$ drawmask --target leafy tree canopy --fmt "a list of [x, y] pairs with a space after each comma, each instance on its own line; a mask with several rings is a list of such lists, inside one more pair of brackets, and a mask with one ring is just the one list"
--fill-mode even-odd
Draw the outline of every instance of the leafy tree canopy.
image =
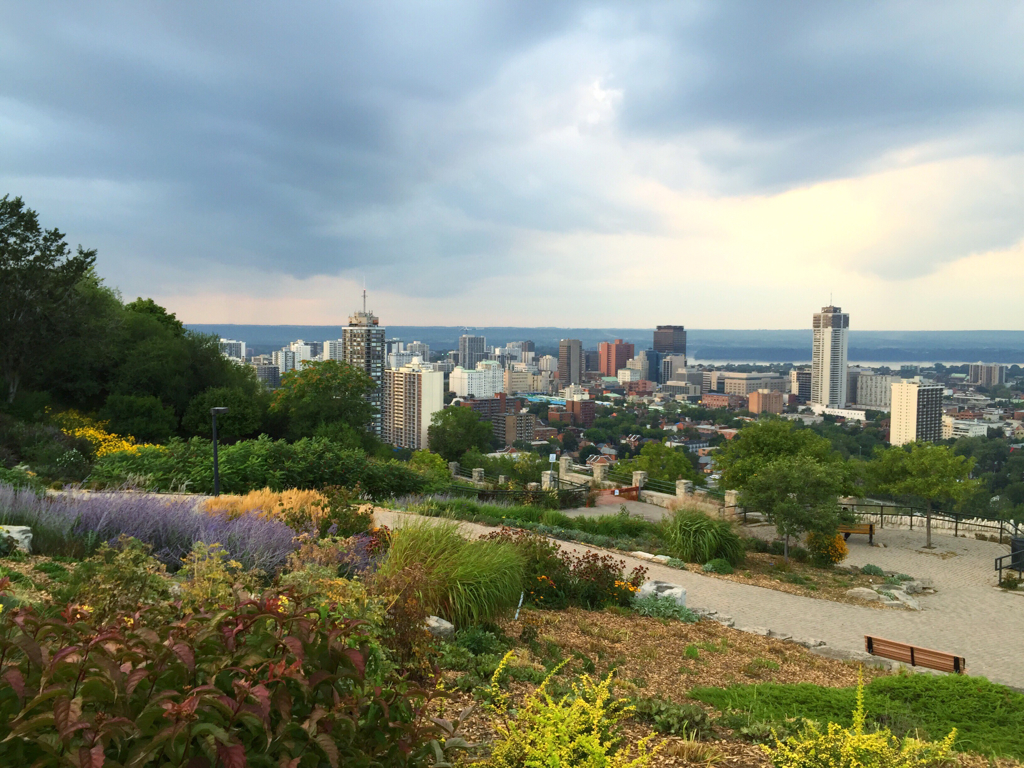
[[[780, 419], [765, 419], [752, 424], [739, 431], [737, 435], [716, 453], [715, 467], [722, 472], [723, 487], [731, 489], [743, 489], [747, 482], [768, 463], [782, 457], [803, 456], [819, 463], [843, 468], [843, 458], [833, 451], [830, 441], [809, 430], [795, 428], [792, 422]], [[840, 469], [845, 483], [846, 474], [844, 469]]]
[[36, 212], [26, 207], [22, 198], [0, 197], [0, 373], [6, 386], [5, 401], [13, 402], [23, 381], [29, 373], [43, 350], [50, 354], [55, 343], [76, 334], [81, 306], [76, 286], [93, 268], [96, 252], [80, 248], [73, 253], [58, 229], [43, 230]]
[[742, 506], [762, 512], [775, 526], [779, 534], [786, 538], [787, 554], [789, 537], [812, 531], [826, 535], [834, 535], [843, 517], [837, 500], [847, 482], [841, 466], [833, 462], [823, 463], [812, 456], [797, 453], [779, 456], [760, 465], [755, 472], [746, 478], [739, 497]]
[[228, 387], [219, 387], [208, 389], [195, 396], [189, 404], [182, 422], [182, 430], [190, 435], [212, 438], [212, 422], [211, 407], [225, 407], [229, 409], [227, 414], [217, 417], [218, 441], [231, 442], [257, 434], [261, 425], [263, 413], [267, 409], [251, 393], [241, 389]]
[[153, 396], [113, 395], [109, 396], [99, 415], [101, 419], [107, 421], [109, 430], [117, 434], [134, 436], [138, 441], [149, 443], [164, 443], [176, 432], [178, 420], [173, 410], [163, 405], [159, 398]]
[[346, 441], [353, 435], [365, 434], [375, 414], [375, 409], [366, 398], [377, 386], [371, 377], [362, 370], [342, 361], [329, 360], [320, 362], [307, 362], [302, 369], [287, 372], [282, 378], [280, 387], [275, 393], [271, 409], [288, 417], [287, 435], [291, 440], [315, 435], [331, 437], [328, 433], [346, 437]]
[[652, 442], [644, 445], [641, 450], [639, 456], [619, 465], [629, 472], [638, 471], [646, 471], [650, 479], [661, 480], [672, 482], [681, 479], [690, 480], [700, 484], [705, 482], [703, 475], [696, 472], [690, 459], [684, 449], [673, 449], [662, 443]]
[[493, 438], [493, 430], [491, 424], [481, 420], [479, 414], [471, 408], [459, 406], [453, 406], [434, 413], [428, 432], [430, 450], [440, 455], [447, 461], [459, 461], [466, 452], [474, 448], [485, 451], [490, 448]]

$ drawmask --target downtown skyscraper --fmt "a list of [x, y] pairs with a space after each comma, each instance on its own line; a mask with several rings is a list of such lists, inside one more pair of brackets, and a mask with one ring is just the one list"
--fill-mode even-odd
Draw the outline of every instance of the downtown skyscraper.
[[811, 383], [811, 403], [827, 407], [844, 407], [847, 403], [848, 346], [849, 314], [842, 312], [840, 307], [827, 306], [813, 316], [813, 337]]
[[377, 386], [368, 396], [369, 401], [376, 411], [371, 427], [372, 432], [379, 437], [382, 433], [382, 415], [384, 404], [383, 392], [385, 359], [385, 328], [379, 326], [379, 319], [366, 309], [366, 293], [364, 289], [363, 296], [363, 309], [350, 316], [348, 326], [343, 328], [342, 343], [342, 357], [344, 361], [366, 372]]

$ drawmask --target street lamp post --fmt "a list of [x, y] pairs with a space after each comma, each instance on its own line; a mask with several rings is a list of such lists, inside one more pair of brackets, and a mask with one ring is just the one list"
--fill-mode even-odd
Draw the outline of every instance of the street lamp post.
[[217, 415], [226, 415], [229, 411], [228, 407], [212, 407], [210, 411], [212, 419], [213, 457], [213, 471], [214, 497], [219, 496], [219, 479], [218, 456]]

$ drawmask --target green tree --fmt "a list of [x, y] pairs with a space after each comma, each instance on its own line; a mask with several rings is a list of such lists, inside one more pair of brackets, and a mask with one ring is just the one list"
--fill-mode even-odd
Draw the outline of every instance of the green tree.
[[79, 248], [73, 253], [58, 229], [42, 230], [36, 212], [26, 207], [22, 198], [5, 196], [0, 199], [0, 369], [6, 388], [6, 402], [13, 403], [20, 387], [40, 358], [67, 337], [76, 334], [80, 312], [80, 297], [75, 286], [93, 270], [96, 252]]
[[376, 387], [375, 381], [362, 370], [344, 362], [329, 360], [320, 362], [307, 362], [301, 370], [287, 372], [282, 378], [281, 385], [275, 394], [270, 410], [287, 416], [287, 436], [292, 439], [317, 435], [345, 443], [353, 438], [360, 439], [367, 431], [376, 411], [366, 398]]
[[[744, 428], [715, 455], [715, 466], [722, 474], [723, 488], [741, 490], [749, 480], [770, 462], [782, 457], [804, 456], [822, 464], [844, 467], [843, 458], [833, 450], [831, 442], [809, 430], [796, 428], [792, 422], [779, 419], [767, 419], [751, 424]], [[844, 469], [843, 478], [847, 477]]]
[[108, 396], [104, 406], [99, 413], [100, 418], [108, 422], [109, 429], [117, 434], [134, 436], [138, 441], [150, 443], [162, 443], [167, 441], [177, 429], [178, 421], [172, 409], [165, 407], [158, 397], [148, 396], [116, 395]]
[[833, 463], [822, 463], [809, 456], [797, 454], [780, 456], [763, 464], [746, 479], [740, 493], [741, 506], [764, 513], [785, 541], [785, 556], [788, 560], [789, 537], [812, 531], [828, 536], [835, 534], [844, 517], [837, 501], [846, 481], [840, 466]]
[[698, 475], [685, 451], [672, 448], [663, 443], [650, 442], [644, 445], [637, 457], [621, 464], [627, 472], [638, 471], [646, 471], [650, 479], [673, 482], [680, 479], [690, 480], [701, 484], [705, 482], [702, 475]]
[[237, 388], [221, 387], [209, 389], [195, 396], [189, 404], [182, 421], [182, 430], [186, 435], [212, 438], [212, 422], [211, 407], [228, 407], [228, 413], [218, 417], [218, 441], [231, 442], [255, 435], [259, 430], [266, 408], [264, 404], [248, 392]]
[[909, 448], [898, 446], [877, 450], [869, 469], [869, 476], [872, 490], [876, 493], [919, 499], [926, 504], [926, 548], [932, 548], [931, 533], [931, 519], [934, 506], [938, 503], [959, 503], [977, 491], [981, 481], [970, 477], [974, 466], [974, 459], [956, 455], [950, 447], [924, 443], [912, 443]]
[[490, 423], [481, 420], [479, 414], [471, 408], [459, 406], [446, 408], [434, 414], [428, 432], [428, 439], [430, 450], [441, 455], [447, 462], [458, 461], [469, 450], [475, 448], [485, 452], [490, 448], [493, 438], [493, 431]]

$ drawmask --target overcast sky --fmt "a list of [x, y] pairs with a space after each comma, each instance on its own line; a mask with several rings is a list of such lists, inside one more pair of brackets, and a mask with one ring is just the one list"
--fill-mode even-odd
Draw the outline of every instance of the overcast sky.
[[0, 2], [0, 194], [19, 195], [72, 242], [98, 249], [100, 274], [127, 297], [153, 296], [188, 322], [335, 324], [356, 308], [365, 281], [373, 308], [385, 324], [644, 326], [670, 322], [700, 328], [798, 328], [832, 296], [857, 329], [1024, 329], [1020, 287], [1024, 255], [1024, 3], [1013, 3], [552, 2], [398, 4], [378, 2]]

